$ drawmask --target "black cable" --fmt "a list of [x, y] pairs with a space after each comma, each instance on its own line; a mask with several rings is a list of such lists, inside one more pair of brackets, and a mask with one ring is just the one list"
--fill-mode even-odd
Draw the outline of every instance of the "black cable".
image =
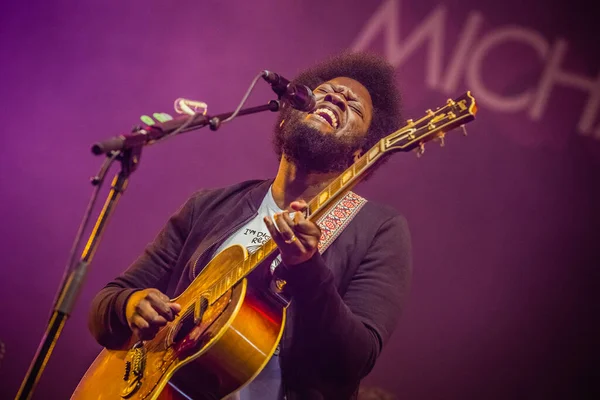
[[253, 80], [250, 86], [242, 99], [240, 103], [232, 115], [226, 119], [220, 122], [223, 123], [229, 122], [232, 120], [236, 117], [244, 105], [255, 86], [258, 81], [258, 80], [262, 78], [264, 74], [262, 71], [261, 73], [256, 76]]

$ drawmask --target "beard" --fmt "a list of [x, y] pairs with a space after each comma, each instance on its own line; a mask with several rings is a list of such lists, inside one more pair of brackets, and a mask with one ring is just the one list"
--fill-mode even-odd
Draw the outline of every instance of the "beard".
[[[353, 164], [355, 152], [362, 148], [363, 139], [353, 132], [348, 132], [341, 137], [331, 134], [325, 134], [316, 128], [305, 124], [298, 112], [286, 114], [284, 126], [276, 125], [273, 143], [276, 151], [301, 170], [308, 173], [319, 173], [342, 172]], [[279, 124], [284, 119], [279, 119]]]

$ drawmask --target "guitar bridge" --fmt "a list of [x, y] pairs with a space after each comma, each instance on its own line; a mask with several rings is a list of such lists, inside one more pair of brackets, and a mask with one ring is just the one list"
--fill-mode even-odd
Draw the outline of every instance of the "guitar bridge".
[[137, 342], [128, 353], [125, 362], [124, 383], [124, 387], [121, 393], [121, 398], [130, 398], [141, 386], [141, 382], [143, 377], [146, 364], [146, 351], [142, 342]]

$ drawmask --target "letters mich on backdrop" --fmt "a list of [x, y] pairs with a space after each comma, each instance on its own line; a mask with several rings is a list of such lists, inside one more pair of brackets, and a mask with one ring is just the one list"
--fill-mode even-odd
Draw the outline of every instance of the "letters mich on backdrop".
[[[511, 113], [523, 112], [533, 121], [551, 120], [546, 115], [548, 101], [557, 87], [574, 89], [587, 98], [577, 121], [572, 122], [577, 133], [600, 141], [600, 124], [595, 125], [600, 107], [600, 72], [595, 78], [566, 70], [564, 63], [568, 55], [569, 43], [566, 39], [558, 38], [553, 43], [539, 32], [527, 27], [512, 25], [495, 28], [488, 32], [482, 32], [483, 15], [477, 11], [471, 11], [465, 20], [444, 71], [443, 54], [446, 45], [448, 13], [446, 6], [439, 4], [408, 34], [402, 39], [401, 26], [401, 0], [385, 0], [367, 21], [357, 37], [352, 47], [356, 51], [368, 49], [376, 39], [382, 38], [386, 58], [397, 68], [405, 63], [413, 53], [421, 47], [426, 45], [425, 83], [429, 88], [447, 95], [457, 91], [460, 80], [464, 77], [466, 85], [477, 95], [479, 103], [484, 107], [498, 112]], [[484, 61], [498, 46], [507, 44], [528, 46], [539, 59], [542, 69], [537, 81], [528, 82], [529, 87], [523, 88], [520, 93], [509, 95], [495, 92], [487, 86], [482, 75]], [[526, 60], [516, 59], [510, 60], [521, 67], [531, 69]], [[497, 75], [494, 80], [502, 80]]]

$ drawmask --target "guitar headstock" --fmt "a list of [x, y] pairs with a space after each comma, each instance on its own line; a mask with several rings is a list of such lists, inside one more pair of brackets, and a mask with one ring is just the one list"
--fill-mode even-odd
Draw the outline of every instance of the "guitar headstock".
[[382, 139], [384, 152], [391, 151], [410, 151], [416, 148], [419, 155], [423, 153], [425, 143], [435, 139], [440, 140], [440, 144], [444, 146], [444, 137], [446, 133], [461, 126], [466, 136], [465, 124], [475, 119], [475, 115], [477, 111], [477, 106], [474, 98], [469, 91], [455, 99], [449, 99], [445, 105], [436, 109], [435, 111], [427, 110], [427, 115], [416, 121], [408, 120], [406, 126]]

